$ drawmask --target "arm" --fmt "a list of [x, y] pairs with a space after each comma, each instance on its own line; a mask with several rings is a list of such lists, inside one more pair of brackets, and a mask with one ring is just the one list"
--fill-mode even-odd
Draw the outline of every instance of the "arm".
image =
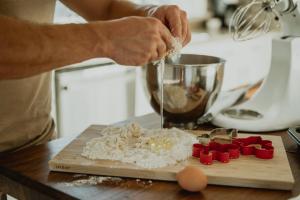
[[[161, 58], [165, 56], [169, 48], [172, 48], [172, 37], [170, 32], [165, 25], [170, 24], [170, 18], [174, 24], [178, 24], [181, 26], [175, 26], [175, 32], [185, 33], [184, 45], [190, 39], [186, 26], [182, 29], [182, 23], [175, 23], [180, 17], [183, 12], [176, 6], [148, 6], [140, 7], [127, 1], [109, 0], [87, 0], [83, 1], [73, 0], [63, 0], [80, 13], [90, 19], [97, 19], [116, 18], [129, 15], [147, 15], [153, 17], [125, 17], [116, 20], [100, 21], [84, 24], [48, 25], [35, 24], [6, 17], [0, 15], [0, 79], [22, 78], [42, 73], [63, 66], [79, 62], [88, 59], [98, 57], [108, 57], [123, 65], [130, 65], [139, 66]], [[173, 31], [174, 26], [168, 28]], [[85, 2], [92, 2], [91, 5]], [[100, 15], [97, 14], [103, 12], [105, 13]], [[94, 3], [98, 3], [99, 8]], [[109, 12], [104, 11], [108, 8]]]
[[154, 17], [160, 20], [164, 25], [168, 27], [174, 37], [179, 37], [182, 41], [183, 45], [186, 45], [191, 39], [191, 34], [189, 26], [186, 12], [182, 10], [177, 6], [173, 5], [158, 6], [152, 5], [138, 5], [126, 0], [61, 0], [64, 4], [76, 12], [83, 17], [88, 21], [104, 20], [108, 20], [131, 16], [144, 16]]
[[167, 47], [171, 45], [171, 35], [166, 27], [160, 21], [153, 18], [145, 17], [132, 17], [109, 21], [102, 21], [85, 24], [50, 25], [36, 24], [5, 17], [0, 15], [0, 79], [5, 79], [22, 78], [39, 74], [59, 67], [75, 63], [92, 58], [99, 57], [108, 57], [123, 65], [133, 65], [138, 66], [163, 57], [167, 51]]
[[[34, 75], [54, 69], [59, 67], [78, 62], [101, 55], [105, 56], [105, 45], [96, 46], [97, 43], [104, 44], [104, 38], [99, 37], [91, 28], [92, 25], [86, 24], [52, 25], [40, 25], [13, 19], [8, 17], [0, 16], [0, 79], [21, 78]], [[98, 43], [94, 42], [98, 39]]]
[[129, 16], [147, 16], [147, 11], [154, 6], [149, 5], [145, 6], [141, 6], [125, 0], [61, 0], [61, 2], [80, 15], [88, 21], [107, 20], [116, 19]]

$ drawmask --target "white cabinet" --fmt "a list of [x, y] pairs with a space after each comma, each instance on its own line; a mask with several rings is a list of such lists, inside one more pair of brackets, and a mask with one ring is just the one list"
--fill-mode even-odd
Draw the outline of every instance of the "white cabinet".
[[136, 77], [135, 100], [135, 116], [141, 116], [150, 113], [154, 112], [154, 110], [151, 106], [149, 102], [149, 98], [146, 94], [146, 86], [143, 74], [142, 68], [136, 68]]
[[129, 67], [124, 67], [111, 63], [102, 65], [80, 67], [68, 69], [68, 68], [56, 71], [55, 76], [56, 99], [58, 132], [60, 136], [64, 136], [73, 134], [77, 134], [85, 129], [92, 124], [109, 124], [127, 119], [135, 115], [135, 107], [136, 75], [135, 68]]

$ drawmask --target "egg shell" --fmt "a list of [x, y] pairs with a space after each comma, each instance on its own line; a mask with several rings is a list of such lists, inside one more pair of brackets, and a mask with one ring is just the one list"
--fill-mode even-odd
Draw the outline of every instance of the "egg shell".
[[184, 168], [184, 169], [177, 173], [176, 178], [178, 182], [179, 185], [184, 189], [191, 192], [197, 192], [203, 190], [207, 185], [207, 177], [199, 167], [192, 166], [188, 166]]

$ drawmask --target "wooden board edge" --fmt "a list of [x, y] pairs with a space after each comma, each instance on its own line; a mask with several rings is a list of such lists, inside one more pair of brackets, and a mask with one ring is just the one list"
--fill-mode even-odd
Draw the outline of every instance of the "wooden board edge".
[[[169, 172], [162, 174], [158, 172], [149, 173], [148, 171], [146, 174], [147, 169], [144, 171], [136, 171], [136, 169], [128, 169], [116, 168], [98, 167], [100, 166], [94, 167], [89, 167], [88, 169], [84, 169], [81, 165], [73, 165], [75, 164], [70, 165], [66, 164], [62, 165], [61, 163], [49, 162], [49, 167], [50, 171], [63, 172], [76, 173], [91, 174], [101, 176], [101, 175], [108, 176], [120, 177], [129, 178], [134, 178], [138, 179], [138, 178], [155, 180], [168, 181], [176, 181], [176, 178], [175, 173]], [[135, 174], [131, 176], [127, 174]]]
[[[149, 173], [138, 172], [134, 169], [107, 168], [105, 167], [89, 167], [89, 169], [83, 169], [81, 165], [77, 166], [73, 164], [72, 165], [56, 163], [57, 162], [53, 161], [49, 163], [49, 170], [58, 172], [79, 173], [88, 174], [100, 176], [108, 176], [120, 177], [124, 178], [147, 179], [162, 181], [172, 181], [172, 182], [176, 181], [176, 174], [173, 172], [163, 173], [155, 172], [155, 174]], [[292, 190], [294, 186], [295, 181], [292, 176], [293, 180], [288, 181], [284, 182], [280, 181], [275, 182], [273, 181], [260, 180], [254, 186], [251, 181], [233, 177], [229, 179], [227, 178], [222, 178], [218, 177], [208, 176], [208, 184], [215, 185], [232, 186], [237, 187], [260, 188], [266, 189], [287, 190]], [[135, 174], [131, 176], [127, 174]]]

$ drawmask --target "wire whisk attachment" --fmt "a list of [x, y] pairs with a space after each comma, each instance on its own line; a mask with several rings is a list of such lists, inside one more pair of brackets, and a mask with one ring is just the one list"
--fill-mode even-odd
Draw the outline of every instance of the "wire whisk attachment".
[[235, 41], [243, 41], [252, 39], [260, 36], [268, 32], [269, 32], [273, 19], [278, 17], [274, 10], [275, 2], [272, 0], [252, 0], [249, 4], [239, 7], [234, 13], [231, 19], [229, 27], [229, 31]]

